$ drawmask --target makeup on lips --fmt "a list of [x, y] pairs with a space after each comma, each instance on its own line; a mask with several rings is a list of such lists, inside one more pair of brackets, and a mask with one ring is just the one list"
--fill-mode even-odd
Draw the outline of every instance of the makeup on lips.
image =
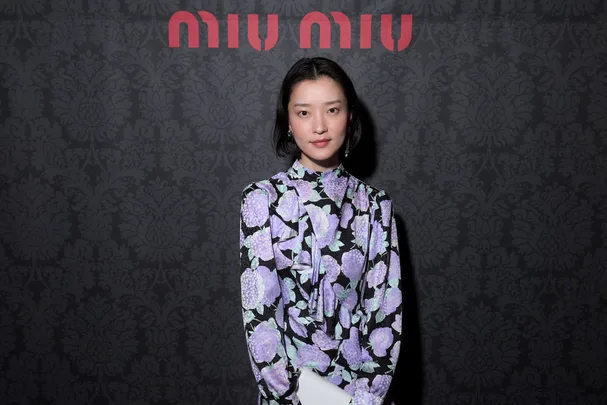
[[328, 145], [330, 141], [330, 139], [323, 138], [312, 142], [312, 143], [315, 147], [322, 148]]

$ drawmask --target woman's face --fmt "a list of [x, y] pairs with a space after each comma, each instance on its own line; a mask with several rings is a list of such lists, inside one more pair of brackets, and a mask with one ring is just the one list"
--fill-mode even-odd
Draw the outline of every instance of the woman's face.
[[292, 90], [288, 106], [289, 126], [297, 145], [302, 152], [300, 159], [301, 164], [315, 171], [324, 171], [336, 167], [339, 163], [339, 151], [344, 142], [349, 118], [349, 114], [347, 110], [347, 101], [341, 86], [331, 78], [323, 77], [316, 80], [308, 80], [298, 83]]

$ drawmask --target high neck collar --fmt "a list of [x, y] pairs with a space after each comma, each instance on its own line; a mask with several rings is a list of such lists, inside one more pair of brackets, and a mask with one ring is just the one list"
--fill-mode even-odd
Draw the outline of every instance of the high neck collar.
[[323, 183], [331, 179], [337, 179], [345, 176], [345, 172], [342, 162], [335, 168], [324, 171], [319, 171], [313, 170], [302, 165], [298, 158], [289, 169], [287, 173], [292, 180], [303, 180]]

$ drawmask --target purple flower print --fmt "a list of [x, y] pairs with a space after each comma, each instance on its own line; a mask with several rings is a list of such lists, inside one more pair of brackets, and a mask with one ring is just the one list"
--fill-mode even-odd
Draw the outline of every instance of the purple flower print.
[[347, 178], [343, 177], [336, 177], [334, 173], [330, 173], [324, 180], [323, 185], [324, 183], [325, 194], [326, 192], [327, 196], [333, 200], [339, 200], [345, 193], [347, 186]]
[[383, 357], [387, 355], [387, 350], [392, 345], [394, 337], [392, 329], [388, 327], [374, 329], [371, 333], [369, 339], [371, 344], [374, 355], [379, 357]]
[[369, 207], [369, 195], [365, 187], [359, 187], [354, 197], [353, 201], [353, 205], [357, 208], [362, 211], [367, 211]]
[[269, 362], [274, 359], [277, 353], [279, 342], [280, 344], [280, 335], [277, 329], [267, 321], [264, 321], [257, 325], [255, 329], [249, 338], [249, 349], [253, 359], [257, 362]]
[[352, 396], [353, 396], [356, 389], [356, 381], [358, 380], [353, 380], [353, 381], [349, 383], [344, 387], [344, 391], [345, 391]]
[[389, 261], [388, 280], [393, 280], [398, 279], [401, 277], [401, 273], [400, 260], [399, 256], [395, 251], [391, 251], [390, 254]]
[[366, 391], [362, 390], [356, 390], [353, 396], [352, 402], [357, 405], [382, 405], [382, 399]]
[[372, 229], [371, 238], [369, 242], [369, 260], [375, 259], [378, 254], [383, 252], [384, 248], [384, 234], [383, 229], [379, 221], [373, 221], [372, 225]]
[[349, 289], [351, 290], [347, 290], [347, 294], [343, 302], [342, 303], [343, 306], [351, 311], [353, 311], [357, 304], [358, 304], [359, 298], [357, 291], [354, 289]]
[[291, 302], [291, 296], [295, 296], [294, 290], [295, 286], [295, 283], [290, 279], [281, 278], [280, 281], [282, 296], [284, 303], [288, 303]]
[[353, 216], [353, 209], [351, 204], [349, 203], [344, 203], [342, 206], [341, 210], [341, 214], [340, 225], [342, 228], [347, 228], [348, 224], [352, 218]]
[[276, 272], [272, 271], [268, 268], [264, 266], [260, 266], [256, 269], [262, 281], [263, 291], [262, 302], [265, 306], [269, 306], [273, 304], [280, 295], [281, 291], [278, 278]]
[[367, 349], [365, 348], [361, 348], [361, 360], [363, 363], [372, 361], [374, 360], [370, 355]]
[[[251, 361], [250, 361], [252, 368], [253, 373], [256, 381], [258, 382], [261, 380], [262, 376], [255, 362]], [[252, 360], [251, 354], [249, 352], [249, 359]]]
[[254, 257], [257, 257], [261, 259], [266, 261], [273, 258], [273, 252], [270, 237], [270, 232], [269, 228], [264, 228], [252, 234], [250, 241], [250, 250]]
[[303, 325], [298, 322], [301, 311], [295, 307], [290, 307], [288, 310], [288, 315], [289, 315], [288, 319], [290, 328], [298, 335], [303, 337], [307, 337], [308, 333], [306, 329]]
[[339, 274], [340, 274], [341, 268], [339, 264], [335, 258], [329, 255], [325, 255], [321, 258], [324, 268], [325, 274], [324, 279], [330, 282], [335, 282]]
[[381, 310], [385, 315], [389, 315], [395, 312], [400, 306], [402, 302], [402, 292], [397, 288], [388, 288], [385, 293], [383, 299], [381, 303]]
[[[329, 378], [332, 383], [342, 386], [355, 397], [353, 405], [379, 405], [390, 383], [390, 374], [399, 352], [401, 324], [400, 262], [395, 233], [392, 203], [384, 192], [367, 186], [341, 169], [320, 174], [295, 163], [292, 169], [248, 189], [242, 204], [241, 232], [240, 237], [242, 298], [247, 341], [256, 380], [266, 382], [259, 385], [261, 404], [268, 405], [291, 388], [290, 369], [306, 367], [325, 373], [331, 371]], [[344, 364], [333, 369], [331, 351], [337, 350]]]
[[332, 383], [339, 386], [342, 382], [343, 380], [340, 374], [336, 374], [328, 377], [327, 380]]
[[277, 246], [276, 246], [281, 252], [286, 250], [290, 250], [295, 251], [298, 245], [302, 242], [303, 238], [303, 234], [299, 234], [294, 237], [285, 241], [278, 242]]
[[377, 310], [380, 307], [386, 287], [383, 283], [381, 287], [376, 289], [372, 298], [364, 300], [364, 308], [367, 313], [370, 313]]
[[297, 259], [298, 264], [311, 266], [312, 261], [310, 252], [305, 250], [300, 253], [298, 260]]
[[242, 213], [242, 217], [243, 221], [247, 227], [251, 227], [262, 226], [268, 218], [268, 198], [265, 192], [261, 190], [254, 190], [249, 193], [243, 202]]
[[333, 289], [339, 301], [342, 303], [342, 307], [351, 311], [355, 308], [358, 301], [358, 294], [356, 290], [352, 289], [348, 289], [346, 290], [343, 286], [338, 284], [334, 284]]
[[395, 319], [391, 326], [396, 332], [401, 333], [402, 333], [402, 314], [399, 314], [395, 316]]
[[380, 204], [381, 213], [382, 225], [387, 228], [390, 224], [391, 218], [391, 212], [392, 204], [390, 200], [382, 200]]
[[340, 325], [344, 328], [350, 328], [351, 324], [351, 314], [348, 309], [342, 306], [339, 311], [339, 321]]
[[286, 268], [290, 266], [292, 264], [292, 260], [291, 260], [286, 256], [284, 254], [281, 250], [273, 247], [275, 262], [277, 270], [281, 270]]
[[297, 193], [293, 190], [289, 190], [284, 193], [279, 199], [278, 206], [276, 210], [277, 214], [281, 217], [288, 222], [292, 221], [297, 220], [299, 212], [298, 207], [298, 202]]
[[337, 349], [338, 345], [338, 342], [331, 338], [322, 330], [317, 329], [312, 336], [312, 340], [314, 344], [322, 350], [326, 350]]
[[281, 305], [277, 305], [276, 310], [275, 320], [277, 325], [281, 328], [284, 329], [284, 324], [285, 326], [284, 319], [284, 306], [281, 302]]
[[370, 392], [376, 395], [381, 396], [385, 396], [389, 388], [392, 378], [386, 375], [377, 375], [373, 380]]
[[316, 369], [325, 372], [327, 369], [331, 361], [328, 355], [322, 351], [317, 347], [313, 345], [303, 345], [298, 349], [296, 363], [296, 367], [299, 368], [306, 367]]
[[272, 238], [286, 239], [293, 233], [291, 229], [284, 222], [279, 216], [274, 215], [270, 217], [270, 223]]
[[256, 183], [255, 184], [258, 188], [266, 193], [268, 197], [268, 200], [270, 204], [276, 201], [277, 195], [276, 189], [275, 188], [270, 182], [266, 180], [263, 180]]
[[333, 317], [336, 306], [336, 296], [330, 282], [326, 277], [321, 282], [322, 295], [323, 307], [324, 315], [328, 317]]
[[251, 269], [246, 269], [241, 275], [241, 290], [242, 304], [243, 308], [247, 310], [254, 309], [261, 303], [263, 291], [263, 281], [259, 274]]
[[395, 242], [398, 240], [397, 228], [396, 225], [395, 220], [393, 217], [391, 221], [390, 236], [392, 244], [396, 246]]
[[345, 299], [346, 295], [345, 289], [343, 285], [339, 284], [334, 284], [333, 287], [335, 293], [339, 301], [340, 302], [341, 302]]
[[310, 199], [312, 192], [312, 183], [302, 180], [293, 180], [292, 184], [293, 183], [302, 201], [307, 201]]
[[292, 229], [288, 231], [295, 234], [292, 238], [285, 240], [281, 241], [276, 245], [282, 250], [289, 250], [296, 251], [301, 244], [304, 238], [304, 234], [305, 234], [308, 228], [307, 223], [300, 223], [299, 226], [300, 229], [298, 231]]
[[328, 227], [325, 234], [322, 237], [318, 238], [318, 242], [319, 248], [323, 248], [333, 242], [339, 222], [339, 217], [334, 214], [330, 214], [327, 216], [328, 220]]
[[288, 374], [285, 361], [281, 360], [275, 364], [264, 367], [261, 371], [262, 376], [266, 383], [281, 395], [285, 393], [289, 388]]
[[380, 262], [375, 265], [375, 267], [368, 272], [366, 277], [367, 287], [370, 288], [374, 288], [378, 286], [385, 281], [385, 277], [387, 272], [387, 268], [385, 262]]
[[356, 389], [358, 391], [368, 391], [369, 383], [369, 379], [365, 377], [363, 378], [358, 378], [355, 383]]
[[342, 342], [342, 353], [344, 358], [352, 369], [357, 369], [362, 362], [361, 355], [361, 348], [359, 342], [359, 335], [358, 330], [355, 326], [350, 329], [350, 337]]
[[327, 233], [329, 229], [329, 221], [328, 216], [321, 207], [310, 205], [312, 206], [307, 206], [307, 211], [308, 211], [314, 232], [317, 239], [323, 238]]
[[392, 348], [390, 352], [390, 358], [394, 360], [392, 361], [396, 361], [398, 359], [400, 352], [400, 346], [401, 342], [399, 341], [397, 341]]
[[355, 281], [360, 279], [364, 268], [364, 264], [365, 258], [359, 250], [350, 250], [352, 251], [345, 252], [342, 256], [342, 270], [345, 275], [351, 280]]
[[362, 215], [356, 216], [352, 222], [351, 227], [353, 231], [354, 235], [355, 243], [360, 246], [366, 246], [368, 241], [369, 221], [369, 216], [366, 214]]

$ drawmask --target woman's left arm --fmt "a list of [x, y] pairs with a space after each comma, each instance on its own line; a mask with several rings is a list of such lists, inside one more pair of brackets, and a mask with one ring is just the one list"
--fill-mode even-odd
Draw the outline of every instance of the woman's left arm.
[[385, 191], [380, 191], [376, 197], [375, 210], [372, 218], [369, 245], [368, 270], [364, 276], [363, 305], [366, 321], [361, 333], [361, 346], [363, 354], [363, 363], [357, 372], [358, 376], [351, 405], [381, 405], [391, 383], [399, 354], [402, 325], [402, 305], [401, 272], [398, 241], [392, 201]]

